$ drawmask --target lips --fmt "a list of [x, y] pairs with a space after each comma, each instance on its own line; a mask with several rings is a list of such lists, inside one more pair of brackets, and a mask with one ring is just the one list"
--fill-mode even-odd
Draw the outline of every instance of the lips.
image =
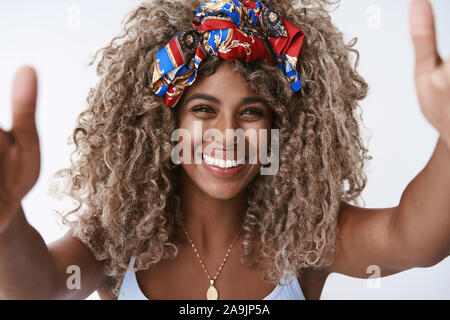
[[215, 176], [221, 178], [231, 178], [235, 176], [243, 170], [246, 166], [245, 164], [242, 164], [235, 167], [229, 168], [223, 168], [213, 165], [208, 164], [204, 161], [202, 161], [202, 166], [208, 171]]
[[230, 178], [238, 174], [245, 166], [246, 158], [244, 157], [238, 160], [236, 151], [230, 151], [215, 149], [209, 155], [205, 154], [202, 154], [202, 164], [209, 172], [218, 177], [223, 178]]

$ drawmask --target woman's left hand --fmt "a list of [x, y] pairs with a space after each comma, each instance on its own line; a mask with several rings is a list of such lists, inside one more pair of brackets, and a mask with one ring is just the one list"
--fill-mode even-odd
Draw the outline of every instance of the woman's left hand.
[[415, 79], [420, 106], [425, 116], [428, 120], [439, 132], [441, 138], [450, 150], [450, 57], [445, 62], [439, 56], [437, 48], [435, 26], [432, 8], [429, 0], [412, 0], [410, 11], [410, 28], [416, 56]]

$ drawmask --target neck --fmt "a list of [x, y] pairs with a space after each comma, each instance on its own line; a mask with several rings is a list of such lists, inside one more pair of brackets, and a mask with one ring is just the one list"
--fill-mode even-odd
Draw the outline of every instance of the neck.
[[[243, 192], [231, 199], [224, 200], [211, 197], [196, 186], [183, 171], [181, 181], [181, 210], [183, 214], [183, 224], [196, 248], [205, 255], [213, 254], [219, 252], [226, 252], [242, 226], [247, 208], [246, 194]], [[181, 227], [178, 231], [182, 243], [190, 246], [189, 242]], [[239, 237], [235, 243], [238, 243]]]

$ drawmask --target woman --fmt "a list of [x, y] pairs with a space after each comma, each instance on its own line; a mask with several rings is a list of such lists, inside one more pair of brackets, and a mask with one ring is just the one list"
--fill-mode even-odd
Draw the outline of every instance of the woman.
[[[341, 34], [332, 24], [326, 9], [326, 1], [314, 1], [313, 6], [294, 8], [295, 1], [209, 1], [156, 1], [142, 4], [129, 18], [124, 35], [103, 49], [98, 69], [100, 83], [89, 93], [89, 109], [81, 114], [73, 136], [77, 155], [70, 168], [58, 172], [68, 183], [66, 192], [79, 202], [79, 206], [64, 216], [71, 229], [65, 237], [47, 246], [37, 231], [27, 223], [20, 202], [36, 181], [39, 173], [39, 143], [34, 120], [36, 87], [34, 71], [26, 67], [19, 72], [13, 87], [13, 126], [10, 132], [0, 131], [0, 296], [10, 299], [19, 298], [84, 299], [96, 289], [102, 299], [143, 298], [162, 299], [318, 299], [327, 276], [331, 271], [365, 279], [368, 266], [378, 266], [382, 277], [412, 268], [434, 265], [449, 255], [450, 204], [447, 191], [450, 187], [449, 62], [442, 62], [437, 54], [431, 8], [427, 0], [414, 0], [412, 7], [412, 32], [417, 57], [416, 78], [420, 103], [426, 117], [440, 133], [440, 138], [429, 164], [407, 187], [397, 208], [367, 209], [348, 204], [358, 198], [366, 183], [363, 167], [368, 155], [361, 141], [355, 113], [359, 101], [367, 95], [367, 85], [351, 64], [352, 45], [346, 45]], [[177, 166], [172, 160], [176, 144], [171, 135], [177, 130], [194, 139], [183, 139], [182, 157], [201, 159], [200, 163], [184, 161]], [[279, 137], [258, 135], [258, 139], [236, 139], [226, 129], [262, 132], [279, 132]], [[269, 162], [262, 156], [252, 163], [250, 153], [259, 154], [264, 140], [279, 140], [279, 157], [276, 148], [270, 148]], [[72, 291], [67, 284], [67, 267], [77, 265], [81, 271], [81, 287]], [[222, 133], [222, 139], [197, 138], [196, 123], [204, 129], [215, 129]], [[278, 161], [275, 174], [263, 175], [261, 169]], [[244, 141], [245, 163], [235, 148]]]

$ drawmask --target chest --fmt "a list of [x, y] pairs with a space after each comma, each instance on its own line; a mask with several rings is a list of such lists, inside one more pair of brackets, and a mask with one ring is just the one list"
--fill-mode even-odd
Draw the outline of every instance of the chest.
[[[191, 258], [180, 255], [176, 260], [168, 260], [162, 261], [146, 270], [139, 271], [133, 275], [133, 280], [146, 298], [153, 300], [205, 300], [207, 291], [210, 287], [210, 282], [200, 263], [196, 263]], [[228, 264], [224, 265], [216, 278], [217, 272], [220, 268], [220, 263], [211, 262], [205, 265], [211, 279], [215, 279], [214, 285], [218, 292], [219, 300], [261, 300], [279, 290], [276, 285], [264, 279], [264, 274], [260, 265], [248, 266], [239, 262], [239, 257], [234, 257]], [[315, 270], [306, 270], [298, 279], [302, 293], [308, 300], [319, 300], [328, 273]], [[111, 293], [106, 290], [98, 290], [101, 299], [112, 299]]]

